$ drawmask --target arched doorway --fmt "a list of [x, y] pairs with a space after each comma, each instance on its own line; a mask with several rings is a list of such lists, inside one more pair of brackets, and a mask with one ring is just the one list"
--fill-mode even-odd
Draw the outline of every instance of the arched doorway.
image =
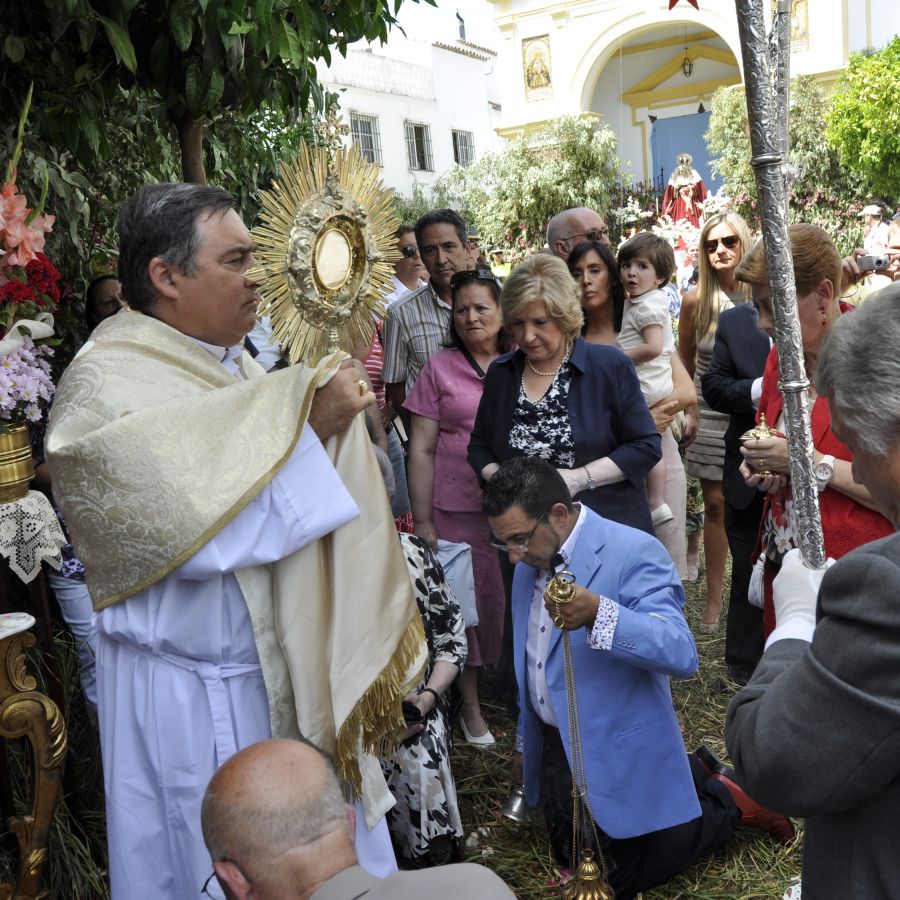
[[694, 165], [713, 191], [718, 184], [709, 167], [709, 156], [703, 136], [708, 126], [710, 99], [716, 87], [741, 83], [741, 74], [737, 59], [726, 41], [713, 30], [696, 23], [666, 22], [645, 26], [615, 40], [615, 45], [603, 47], [604, 62], [592, 72], [593, 81], [585, 85], [586, 108], [602, 116], [617, 134], [622, 163], [636, 181], [666, 182], [673, 169], [679, 152], [690, 152], [694, 159]]

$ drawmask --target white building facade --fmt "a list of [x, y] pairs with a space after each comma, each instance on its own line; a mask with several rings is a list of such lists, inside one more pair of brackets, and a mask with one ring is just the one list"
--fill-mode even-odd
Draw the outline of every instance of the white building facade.
[[[436, 180], [455, 164], [467, 165], [485, 153], [499, 149], [505, 141], [499, 135], [500, 115], [499, 82], [496, 76], [497, 50], [463, 38], [467, 24], [432, 9], [433, 21], [429, 37], [407, 36], [395, 28], [386, 45], [360, 43], [349, 49], [346, 58], [335, 56], [330, 66], [319, 63], [319, 79], [324, 86], [338, 94], [341, 119], [351, 128], [350, 140], [359, 145], [366, 157], [382, 167], [382, 183], [409, 198], [417, 186], [427, 193]], [[485, 2], [481, 25], [490, 24], [490, 8]]]
[[[635, 180], [665, 180], [673, 168], [675, 152], [691, 151], [697, 168], [712, 187], [717, 185], [710, 173], [703, 135], [707, 126], [711, 96], [718, 86], [742, 84], [742, 64], [734, 0], [697, 0], [698, 10], [686, 0], [679, 0], [671, 10], [668, 0], [492, 0], [500, 40], [498, 63], [502, 101], [500, 134], [512, 138], [562, 114], [593, 113], [605, 119], [619, 137], [620, 155]], [[883, 46], [900, 28], [900, 5], [894, 0], [793, 0], [791, 73], [812, 75], [824, 82], [833, 82], [852, 51]], [[772, 3], [765, 4], [770, 16]]]

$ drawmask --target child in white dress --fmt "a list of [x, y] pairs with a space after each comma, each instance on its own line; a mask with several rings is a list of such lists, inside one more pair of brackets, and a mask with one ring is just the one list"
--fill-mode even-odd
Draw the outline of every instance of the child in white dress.
[[[649, 232], [640, 232], [625, 243], [619, 250], [618, 259], [620, 275], [627, 294], [622, 324], [616, 343], [634, 362], [646, 403], [650, 407], [672, 394], [673, 386], [670, 358], [675, 348], [667, 295], [659, 288], [671, 280], [676, 268], [674, 253], [668, 241]], [[664, 498], [666, 479], [666, 465], [662, 458], [647, 476], [646, 484], [653, 525], [657, 527], [673, 519], [673, 513]]]

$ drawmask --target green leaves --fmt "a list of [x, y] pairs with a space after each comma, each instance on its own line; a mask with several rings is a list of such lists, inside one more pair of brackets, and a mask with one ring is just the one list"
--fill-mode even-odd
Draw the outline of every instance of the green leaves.
[[194, 58], [189, 64], [185, 77], [185, 100], [188, 107], [195, 118], [199, 118], [206, 108], [205, 102], [208, 88], [207, 81], [202, 72], [199, 62]]
[[170, 30], [177, 46], [183, 53], [189, 49], [192, 39], [194, 21], [186, 0], [177, 0], [171, 7], [169, 22]]
[[118, 60], [134, 75], [137, 71], [137, 61], [135, 51], [127, 30], [124, 26], [113, 20], [103, 16], [98, 16], [104, 28]]
[[[795, 175], [789, 199], [789, 220], [816, 224], [828, 231], [843, 253], [850, 252], [861, 240], [856, 213], [871, 186], [866, 178], [852, 172], [850, 167], [842, 164], [837, 152], [829, 144], [822, 127], [824, 121], [832, 115], [834, 98], [826, 96], [821, 87], [808, 76], [799, 76], [791, 80], [790, 159]], [[708, 148], [713, 156], [712, 169], [723, 178], [726, 193], [732, 198], [734, 209], [746, 218], [752, 227], [758, 220], [758, 198], [755, 174], [750, 163], [750, 148], [744, 87], [719, 88], [713, 96], [709, 127], [705, 136]]]
[[[207, 141], [214, 139], [220, 122], [231, 121], [236, 137], [228, 152], [247, 157], [261, 150], [249, 146], [243, 123], [264, 104], [272, 103], [278, 120], [324, 106], [323, 93], [316, 79], [315, 62], [361, 38], [383, 38], [401, 3], [417, 0], [153, 0], [19, 0], [14, 15], [0, 18], [0, 109], [16, 109], [32, 78], [35, 83], [35, 105], [30, 125], [39, 138], [75, 165], [113, 181], [120, 176], [110, 170], [114, 142], [133, 141], [137, 156], [128, 159], [131, 173], [143, 180], [175, 176], [168, 167], [177, 154], [164, 142], [177, 140], [174, 125], [188, 114], [206, 129]], [[112, 123], [125, 117], [133, 124], [130, 132], [113, 131]], [[149, 121], [124, 115], [140, 108]], [[138, 152], [142, 147], [149, 156], [145, 162]], [[263, 171], [263, 166], [252, 166], [247, 171]], [[240, 165], [228, 164], [240, 175]]]
[[827, 137], [840, 154], [841, 162], [860, 177], [869, 180], [873, 191], [885, 198], [896, 198], [900, 189], [900, 150], [896, 138], [900, 123], [900, 107], [897, 102], [897, 86], [900, 81], [900, 37], [896, 36], [878, 52], [852, 54], [848, 67], [841, 76], [835, 89], [831, 111], [827, 119]]
[[215, 70], [210, 73], [209, 86], [205, 102], [206, 109], [215, 109], [223, 95], [225, 86], [225, 81], [224, 77], [220, 71]]
[[23, 40], [16, 35], [11, 34], [6, 37], [3, 44], [3, 52], [13, 64], [21, 62], [25, 54], [25, 46]]
[[511, 143], [500, 153], [485, 155], [472, 165], [462, 168], [456, 166], [435, 184], [432, 199], [434, 205], [457, 205], [467, 222], [477, 226], [483, 243], [500, 245], [507, 249], [509, 259], [517, 260], [543, 247], [546, 222], [559, 210], [581, 205], [605, 210], [619, 177], [616, 139], [610, 128], [591, 117], [565, 116], [553, 120], [541, 130]]

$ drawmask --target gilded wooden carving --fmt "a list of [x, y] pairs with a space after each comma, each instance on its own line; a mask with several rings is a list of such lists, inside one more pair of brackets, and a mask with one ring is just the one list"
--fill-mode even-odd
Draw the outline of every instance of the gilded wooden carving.
[[0, 738], [6, 739], [26, 737], [32, 749], [33, 765], [32, 799], [29, 813], [9, 818], [7, 825], [16, 836], [19, 845], [20, 859], [16, 884], [0, 884], [0, 900], [31, 900], [40, 896], [41, 873], [47, 857], [47, 846], [51, 824], [58, 801], [67, 745], [66, 728], [59, 708], [46, 696], [36, 691], [36, 680], [27, 672], [24, 652], [36, 642], [31, 632], [20, 632], [0, 642]]

